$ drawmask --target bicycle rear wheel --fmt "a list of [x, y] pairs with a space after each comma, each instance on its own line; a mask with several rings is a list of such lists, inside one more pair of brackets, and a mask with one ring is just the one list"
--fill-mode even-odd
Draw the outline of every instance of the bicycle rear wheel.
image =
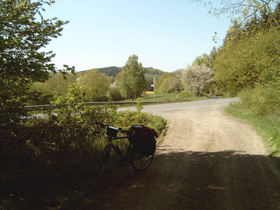
[[103, 151], [101, 159], [100, 170], [99, 172], [97, 181], [100, 182], [105, 168], [107, 163], [108, 163], [109, 158], [111, 150], [111, 146], [110, 145], [106, 145]]
[[136, 170], [139, 170], [140, 171], [145, 169], [150, 165], [153, 160], [154, 154], [146, 156], [140, 154], [133, 149], [132, 150], [130, 157], [132, 167]]

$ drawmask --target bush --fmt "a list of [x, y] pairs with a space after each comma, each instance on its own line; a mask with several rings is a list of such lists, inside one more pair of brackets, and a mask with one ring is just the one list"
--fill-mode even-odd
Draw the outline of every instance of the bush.
[[111, 86], [109, 90], [109, 97], [111, 101], [119, 101], [123, 99], [120, 93], [120, 91], [118, 87], [116, 86]]
[[181, 97], [179, 98], [187, 99], [193, 97], [194, 95], [191, 91], [187, 90], [182, 91], [179, 95]]
[[56, 108], [49, 113], [46, 118], [28, 118], [20, 131], [16, 133], [14, 139], [7, 139], [3, 140], [2, 151], [1, 173], [2, 177], [0, 190], [2, 197], [0, 204], [0, 208], [13, 209], [42, 209], [42, 206], [49, 208], [58, 207], [65, 208], [77, 199], [82, 199], [87, 193], [92, 194], [96, 188], [94, 180], [99, 169], [98, 165], [105, 141], [104, 136], [104, 130], [94, 123], [97, 121], [117, 127], [128, 129], [131, 125], [140, 124], [154, 128], [159, 134], [164, 130], [166, 121], [162, 118], [157, 116], [153, 116], [147, 113], [126, 111], [118, 113], [116, 107], [102, 106], [86, 107], [82, 100], [82, 91], [76, 86], [72, 86], [69, 93], [62, 97], [58, 97], [53, 103], [56, 104]]
[[250, 108], [255, 114], [268, 115], [272, 114], [275, 115], [279, 115], [280, 113], [280, 96], [279, 98], [280, 90], [280, 85], [276, 83], [269, 83], [271, 84], [261, 85], [257, 85], [256, 88], [243, 91], [239, 94], [241, 100], [243, 104]]
[[166, 124], [166, 120], [161, 117], [152, 115], [147, 113], [135, 111], [119, 111], [117, 115], [115, 121], [116, 126], [118, 127], [122, 127], [125, 129], [126, 129], [133, 125], [144, 125], [148, 127], [150, 127], [154, 129], [160, 134], [164, 129]]

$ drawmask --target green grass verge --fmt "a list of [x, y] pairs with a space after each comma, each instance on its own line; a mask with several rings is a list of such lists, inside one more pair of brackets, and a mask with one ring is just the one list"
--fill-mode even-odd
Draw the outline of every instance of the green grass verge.
[[[155, 93], [157, 94], [151, 93], [150, 92], [145, 94], [141, 97], [141, 100], [147, 102], [164, 103], [182, 102], [192, 101], [205, 100], [209, 98], [205, 96], [200, 97], [196, 96], [185, 98], [187, 97], [181, 97], [183, 96], [179, 93]], [[126, 101], [134, 101], [130, 99], [126, 99], [128, 100], [123, 100]]]
[[261, 115], [255, 114], [248, 108], [242, 104], [240, 103], [235, 103], [237, 104], [232, 104], [228, 106], [225, 108], [225, 112], [238, 118], [244, 121], [253, 127], [256, 131], [264, 140], [269, 146], [270, 148], [271, 155], [280, 157], [280, 118], [272, 115]]

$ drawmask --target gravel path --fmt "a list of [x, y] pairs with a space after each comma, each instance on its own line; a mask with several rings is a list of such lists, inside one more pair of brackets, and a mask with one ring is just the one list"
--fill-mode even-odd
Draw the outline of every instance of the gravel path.
[[280, 172], [276, 166], [280, 166], [280, 159], [273, 159], [267, 155], [267, 149], [261, 138], [247, 125], [240, 121], [223, 113], [224, 103], [217, 103], [208, 105], [201, 102], [201, 105], [189, 106], [172, 109], [159, 109], [145, 110], [154, 114], [162, 116], [168, 120], [168, 131], [162, 142], [158, 146], [154, 161], [148, 169], [133, 176], [129, 175], [119, 180], [119, 184], [101, 193], [101, 198], [92, 208], [103, 210], [109, 209], [120, 210], [130, 209], [143, 210], [200, 209], [234, 209], [239, 210], [246, 209], [280, 209]]

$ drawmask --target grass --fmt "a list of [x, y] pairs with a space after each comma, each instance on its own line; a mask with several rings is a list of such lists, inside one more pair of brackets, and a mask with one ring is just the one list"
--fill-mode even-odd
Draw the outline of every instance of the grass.
[[253, 113], [249, 108], [240, 103], [235, 103], [237, 104], [232, 104], [224, 109], [227, 113], [232, 115], [244, 121], [250, 125], [251, 125], [253, 129], [255, 129], [258, 134], [263, 138], [265, 142], [269, 145], [270, 149], [271, 155], [280, 157], [280, 120], [279, 116], [275, 115], [261, 115]]
[[[209, 98], [205, 96], [199, 97], [195, 96], [187, 98], [185, 98], [181, 97], [180, 93], [158, 93], [154, 94], [152, 91], [148, 91], [141, 97], [142, 101], [148, 102], [163, 103], [168, 103], [183, 102], [192, 101], [205, 100]], [[130, 99], [126, 100], [124, 101], [133, 101]]]
[[[188, 97], [189, 98], [181, 97], [183, 96], [179, 93], [157, 93], [155, 94], [151, 91], [147, 91], [147, 92], [143, 94], [141, 98], [142, 102], [147, 102], [150, 104], [174, 103], [181, 102], [197, 101], [201, 100], [205, 100], [210, 99], [206, 96], [202, 96], [200, 97], [196, 96]], [[29, 111], [28, 112], [30, 115], [43, 114], [47, 112], [48, 112], [48, 110], [44, 110], [43, 109], [39, 110], [35, 110]], [[129, 102], [133, 101], [135, 102], [137, 100], [130, 99], [126, 99], [122, 101], [125, 102]], [[131, 104], [124, 104], [119, 106], [127, 107], [125, 106], [131, 106]]]

